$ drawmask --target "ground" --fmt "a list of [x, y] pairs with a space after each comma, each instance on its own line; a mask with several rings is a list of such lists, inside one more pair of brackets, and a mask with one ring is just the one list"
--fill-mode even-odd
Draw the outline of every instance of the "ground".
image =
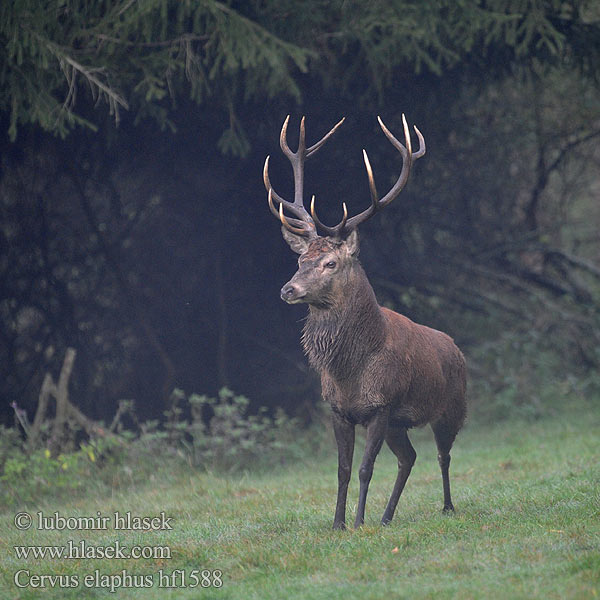
[[[357, 531], [332, 531], [337, 475], [334, 446], [324, 453], [263, 473], [222, 475], [187, 469], [158, 470], [148, 481], [100, 495], [92, 487], [89, 495], [79, 495], [68, 501], [40, 500], [39, 504], [14, 507], [0, 515], [1, 572], [0, 593], [1, 598], [213, 598], [255, 600], [291, 598], [316, 599], [443, 598], [596, 598], [600, 592], [600, 414], [587, 406], [575, 412], [551, 415], [535, 421], [508, 421], [497, 424], [468, 424], [458, 437], [452, 454], [451, 477], [456, 514], [442, 515], [442, 487], [433, 439], [428, 429], [412, 432], [418, 458], [390, 527], [378, 525], [394, 480], [396, 468], [392, 454], [385, 448], [377, 461], [368, 499], [365, 526]], [[94, 547], [139, 546], [156, 553], [153, 558], [18, 559], [14, 545], [64, 545], [71, 541]], [[110, 516], [107, 529], [99, 531], [37, 530], [37, 512], [52, 516], [56, 512], [66, 517], [95, 516]], [[116, 512], [140, 516], [164, 515], [173, 519], [164, 529], [148, 531], [115, 530], [113, 517]], [[35, 518], [30, 530], [15, 528], [15, 513], [25, 510]], [[349, 494], [349, 523], [356, 507], [358, 478], [354, 471]], [[71, 576], [72, 588], [65, 588], [67, 580], [46, 580], [42, 590], [34, 576], [44, 574]], [[20, 589], [13, 582], [17, 571], [19, 576]], [[166, 547], [172, 558], [163, 556]]]

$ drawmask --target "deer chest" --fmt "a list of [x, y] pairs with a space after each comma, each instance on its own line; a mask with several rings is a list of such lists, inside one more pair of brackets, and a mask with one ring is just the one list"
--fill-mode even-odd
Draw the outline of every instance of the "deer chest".
[[322, 373], [322, 391], [323, 399], [329, 403], [333, 411], [339, 414], [351, 422], [364, 425], [369, 422], [376, 411], [387, 404], [383, 395], [372, 390], [359, 377], [343, 381], [337, 380], [327, 373]]

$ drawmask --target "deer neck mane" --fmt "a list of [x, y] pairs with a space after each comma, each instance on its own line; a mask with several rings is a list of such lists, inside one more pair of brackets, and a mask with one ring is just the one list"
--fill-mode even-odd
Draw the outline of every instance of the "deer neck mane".
[[383, 318], [372, 288], [358, 260], [352, 268], [347, 281], [333, 303], [325, 308], [309, 305], [309, 314], [303, 331], [302, 344], [312, 367], [319, 371], [326, 370], [339, 379], [347, 379], [364, 364], [365, 360], [382, 346], [385, 334]]

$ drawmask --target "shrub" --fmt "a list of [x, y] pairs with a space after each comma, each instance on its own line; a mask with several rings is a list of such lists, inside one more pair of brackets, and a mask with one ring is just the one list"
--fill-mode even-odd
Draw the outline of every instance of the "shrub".
[[54, 457], [48, 448], [41, 448], [28, 452], [19, 436], [14, 434], [14, 430], [4, 430], [1, 448], [3, 455], [2, 468], [0, 478], [2, 485], [0, 493], [0, 500], [3, 504], [18, 503], [31, 503], [43, 493], [50, 489], [53, 494], [70, 493], [86, 486], [91, 479], [96, 479], [106, 466], [114, 466], [121, 457], [121, 441], [115, 436], [90, 440], [86, 443], [81, 443], [78, 451], [62, 453]]
[[497, 421], [512, 418], [534, 420], [553, 413], [567, 402], [571, 404], [596, 395], [600, 389], [600, 378], [597, 373], [586, 370], [578, 370], [552, 347], [544, 335], [533, 330], [527, 333], [506, 332], [492, 342], [471, 349], [468, 358], [470, 370], [469, 395], [474, 415], [483, 421]]
[[280, 408], [270, 417], [266, 408], [261, 407], [255, 415], [249, 411], [249, 401], [244, 395], [237, 395], [227, 388], [221, 388], [217, 398], [195, 394], [187, 395], [181, 390], [175, 390], [172, 397], [173, 403], [171, 410], [166, 413], [167, 421], [166, 426], [169, 443], [174, 445], [184, 453], [191, 465], [211, 469], [231, 471], [283, 462], [298, 457], [301, 451], [297, 441], [299, 424], [296, 419], [289, 418]]
[[31, 440], [24, 439], [17, 429], [0, 428], [0, 504], [30, 503], [44, 495], [59, 496], [94, 485], [116, 487], [152, 478], [158, 472], [171, 472], [176, 465], [222, 471], [263, 468], [299, 458], [305, 451], [306, 435], [300, 434], [298, 421], [289, 417], [280, 409], [271, 414], [264, 407], [253, 413], [247, 398], [223, 387], [216, 398], [194, 393], [188, 396], [180, 389], [172, 393], [172, 404], [162, 425], [156, 420], [137, 423], [131, 406], [123, 406], [121, 411], [129, 411], [138, 431], [128, 430], [121, 426], [108, 428], [98, 427], [96, 435], [76, 444], [76, 433], [80, 439], [84, 432], [74, 431], [67, 448], [78, 448], [54, 455], [47, 446], [51, 438], [43, 426], [34, 448]]

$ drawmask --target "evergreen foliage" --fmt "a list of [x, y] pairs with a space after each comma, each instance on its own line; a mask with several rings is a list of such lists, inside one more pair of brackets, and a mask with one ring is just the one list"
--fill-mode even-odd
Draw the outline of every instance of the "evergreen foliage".
[[[307, 372], [287, 306], [280, 306], [277, 289], [289, 276], [290, 263], [267, 208], [259, 172], [264, 154], [276, 148], [277, 131], [286, 113], [305, 112], [310, 139], [344, 114], [350, 117], [321, 164], [307, 174], [307, 188], [331, 199], [323, 204], [324, 221], [339, 219], [339, 200], [347, 200], [351, 214], [365, 207], [368, 195], [358, 144], [368, 144], [382, 191], [398, 171], [398, 156], [373, 127], [376, 110], [394, 132], [401, 132], [401, 110], [423, 129], [428, 148], [402, 198], [366, 226], [362, 254], [380, 301], [417, 321], [451, 333], [468, 353], [472, 370], [504, 398], [532, 398], [536, 370], [581, 376], [600, 365], [600, 271], [597, 239], [600, 106], [597, 77], [600, 65], [600, 4], [592, 0], [372, 0], [259, 0], [218, 2], [214, 0], [47, 0], [10, 0], [0, 3], [0, 128], [8, 133], [0, 167], [0, 397], [32, 411], [45, 375], [59, 370], [66, 346], [80, 351], [72, 383], [82, 412], [96, 419], [113, 413], [119, 398], [136, 398], [154, 418], [164, 413], [174, 386], [210, 392], [229, 385], [268, 406], [282, 405], [310, 421], [319, 385]], [[520, 372], [491, 365], [492, 347], [500, 357], [516, 347]], [[283, 187], [282, 160], [273, 159], [273, 179]], [[539, 366], [536, 357], [560, 356]], [[41, 129], [68, 140], [37, 134]]]
[[[243, 86], [246, 97], [269, 96], [283, 92], [298, 97], [299, 91], [293, 77], [294, 71], [306, 71], [308, 53], [278, 38], [261, 26], [227, 5], [213, 0], [186, 2], [164, 0], [88, 2], [84, 0], [56, 0], [46, 3], [24, 0], [4, 3], [0, 9], [1, 83], [0, 110], [10, 113], [9, 136], [14, 141], [19, 124], [32, 123], [64, 137], [73, 126], [81, 124], [96, 130], [95, 119], [82, 109], [81, 104], [97, 103], [107, 108], [118, 124], [122, 110], [133, 108], [138, 119], [148, 116], [154, 117], [163, 126], [170, 125], [169, 114], [177, 95], [185, 87], [196, 102], [201, 103], [208, 97], [217, 95], [226, 108], [231, 109], [236, 86]], [[235, 119], [232, 111], [231, 132], [223, 141], [224, 150], [234, 150]], [[78, 101], [78, 94], [85, 95], [85, 103]]]
[[428, 71], [437, 74], [463, 63], [486, 69], [506, 69], [519, 60], [542, 65], [564, 59], [590, 73], [598, 70], [600, 41], [599, 14], [591, 0], [488, 0], [437, 0], [425, 3], [405, 0], [363, 2], [310, 0], [299, 4], [291, 0], [270, 0], [243, 2], [156, 0], [106, 0], [100, 3], [83, 0], [9, 0], [0, 6], [0, 111], [10, 115], [8, 133], [14, 142], [19, 125], [31, 123], [64, 137], [76, 124], [96, 129], [99, 117], [89, 109], [95, 104], [107, 109], [118, 124], [124, 110], [131, 110], [138, 120], [150, 116], [164, 126], [174, 127], [169, 115], [179, 94], [187, 94], [200, 105], [210, 100], [229, 114], [229, 127], [220, 139], [221, 150], [239, 155], [247, 152], [249, 145], [235, 110], [242, 102], [282, 96], [301, 99], [300, 75], [305, 72], [350, 92], [365, 79], [380, 95], [397, 74]]

